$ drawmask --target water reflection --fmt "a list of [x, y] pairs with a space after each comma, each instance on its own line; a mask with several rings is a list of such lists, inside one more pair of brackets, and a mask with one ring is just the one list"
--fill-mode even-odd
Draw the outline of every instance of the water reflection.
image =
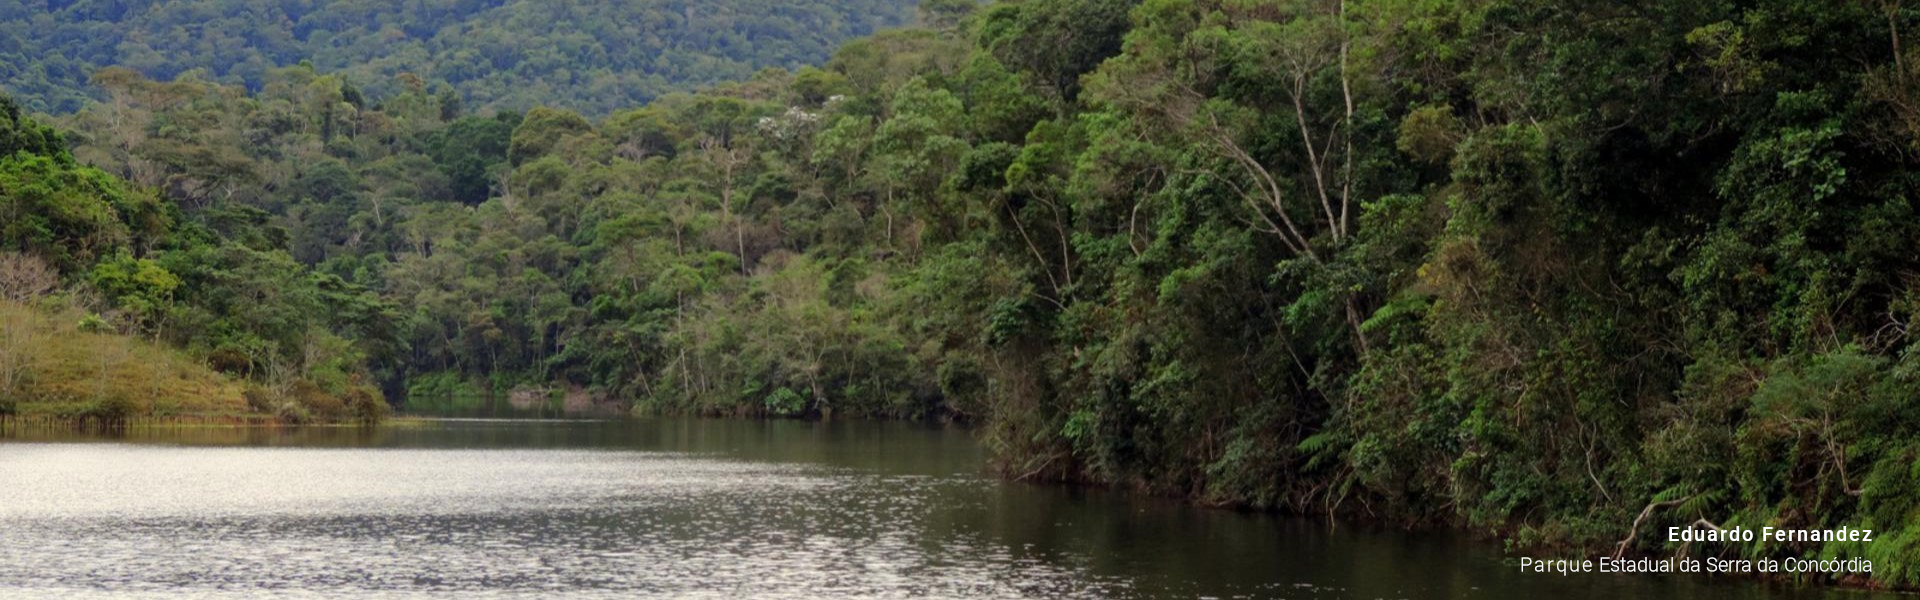
[[254, 597], [265, 594], [371, 597], [765, 597], [1126, 598], [1249, 597], [1306, 598], [1566, 597], [1733, 598], [1867, 597], [1858, 593], [1783, 589], [1695, 576], [1563, 578], [1520, 574], [1491, 547], [1448, 535], [1332, 529], [1325, 522], [1210, 510], [1093, 490], [1002, 483], [980, 472], [984, 454], [963, 429], [870, 422], [821, 423], [659, 419], [639, 421], [430, 421], [367, 430], [351, 428], [132, 428], [112, 444], [55, 430], [9, 431], [0, 447], [0, 596], [139, 596]]

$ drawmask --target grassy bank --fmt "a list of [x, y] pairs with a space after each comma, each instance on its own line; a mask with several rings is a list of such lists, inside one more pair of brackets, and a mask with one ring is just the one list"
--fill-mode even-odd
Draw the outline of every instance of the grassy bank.
[[15, 423], [112, 424], [117, 427], [137, 423], [215, 424], [220, 425], [273, 423], [378, 422], [389, 412], [383, 399], [355, 388], [344, 394], [333, 394], [310, 382], [298, 379], [279, 385], [250, 382], [218, 372], [185, 351], [136, 336], [104, 330], [86, 312], [72, 308], [36, 307], [0, 300], [0, 415]]
[[250, 413], [242, 383], [216, 372], [176, 350], [146, 340], [114, 333], [83, 330], [84, 314], [71, 310], [46, 311], [0, 300], [0, 409], [0, 413], [26, 418], [231, 417], [243, 417]]

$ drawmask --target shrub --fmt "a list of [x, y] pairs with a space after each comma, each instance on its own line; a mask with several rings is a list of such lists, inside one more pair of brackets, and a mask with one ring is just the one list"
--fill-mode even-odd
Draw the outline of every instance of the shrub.
[[793, 416], [801, 414], [806, 408], [807, 402], [806, 398], [788, 387], [781, 387], [766, 397], [764, 403], [768, 412], [776, 415], [787, 416]]
[[385, 419], [392, 410], [377, 389], [364, 385], [356, 385], [347, 391], [345, 398], [345, 404], [348, 418], [359, 423], [369, 425], [377, 424]]

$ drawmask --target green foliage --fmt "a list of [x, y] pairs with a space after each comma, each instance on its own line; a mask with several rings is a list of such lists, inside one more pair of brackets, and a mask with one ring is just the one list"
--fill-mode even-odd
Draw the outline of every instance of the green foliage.
[[[245, 88], [185, 76], [164, 83], [112, 68], [95, 77], [110, 99], [75, 114], [74, 161], [29, 153], [0, 161], [0, 185], [18, 186], [8, 248], [44, 255], [159, 333], [277, 391], [260, 405], [293, 418], [367, 418], [366, 380], [413, 407], [457, 408], [518, 390], [593, 389], [644, 411], [819, 418], [861, 416], [976, 419], [1002, 470], [1013, 477], [1096, 482], [1226, 504], [1464, 525], [1527, 545], [1669, 553], [1653, 532], [1698, 522], [1796, 527], [1875, 526], [1889, 541], [1866, 549], [1754, 544], [1751, 556], [1870, 553], [1879, 583], [1914, 585], [1917, 548], [1915, 318], [1920, 318], [1911, 105], [1913, 56], [1887, 52], [1920, 14], [1859, 3], [1658, 1], [1620, 7], [1530, 0], [1480, 2], [1147, 0], [1141, 3], [1032, 0], [973, 7], [925, 4], [928, 30], [891, 31], [846, 43], [823, 67], [762, 71], [697, 94], [670, 94], [596, 122], [564, 108], [468, 117], [445, 88], [414, 78], [383, 95], [309, 68], [265, 69]], [[472, 94], [490, 58], [477, 50], [438, 73]], [[551, 93], [537, 86], [487, 88], [503, 95]]]
[[770, 414], [786, 416], [799, 415], [803, 413], [807, 406], [807, 398], [787, 387], [780, 387], [766, 397], [765, 402], [766, 409]]
[[1128, 30], [1128, 12], [1134, 0], [1035, 0], [1027, 2], [995, 4], [984, 14], [979, 32], [983, 45], [1002, 61], [1028, 74], [1045, 86], [1062, 102], [1072, 102], [1079, 92], [1079, 77], [1091, 71], [1107, 58], [1119, 52], [1121, 40]]
[[1442, 106], [1424, 106], [1410, 111], [1400, 124], [1397, 141], [1398, 149], [1418, 160], [1433, 164], [1444, 164], [1450, 159], [1462, 133], [1462, 125], [1449, 108]]
[[[203, 187], [187, 179], [203, 155], [171, 145], [149, 147], [158, 156], [175, 160], [176, 170], [164, 178], [171, 199], [92, 166], [80, 166], [56, 135], [11, 110], [8, 131], [30, 133], [15, 151], [0, 160], [0, 213], [9, 217], [0, 231], [0, 244], [33, 260], [7, 262], [0, 279], [30, 295], [46, 293], [27, 265], [50, 265], [70, 287], [46, 308], [82, 307], [71, 328], [104, 339], [134, 332], [205, 357], [211, 366], [264, 383], [298, 406], [296, 421], [345, 419], [348, 412], [336, 408], [344, 394], [359, 401], [356, 418], [378, 418], [378, 394], [357, 383], [367, 371], [367, 357], [393, 355], [392, 310], [379, 299], [336, 278], [312, 272], [288, 254], [286, 234], [263, 227], [264, 212], [212, 210], [186, 211], [170, 200], [202, 197]], [[79, 419], [116, 422], [195, 402], [173, 394], [232, 393], [199, 384], [200, 372], [180, 376], [196, 385], [162, 385], [165, 379], [154, 375], [150, 386], [122, 383], [118, 364], [134, 354], [159, 352], [145, 347], [122, 347], [99, 357], [95, 372], [39, 367], [32, 369], [41, 398], [58, 405], [48, 411]], [[356, 175], [336, 161], [324, 163], [286, 189], [303, 203], [339, 204], [357, 194]], [[4, 358], [6, 375], [6, 388], [21, 388], [28, 366], [13, 358]], [[90, 396], [74, 392], [95, 380], [99, 388]], [[88, 357], [68, 356], [74, 367], [96, 363]], [[175, 359], [155, 359], [164, 369], [176, 369]], [[271, 403], [255, 402], [254, 409], [275, 410]]]
[[487, 199], [499, 165], [506, 160], [511, 137], [521, 118], [517, 113], [502, 113], [494, 118], [464, 117], [441, 129], [435, 130], [425, 136], [426, 153], [434, 162], [449, 181], [451, 199], [467, 204], [477, 204]]
[[124, 252], [96, 263], [89, 276], [89, 280], [95, 288], [110, 298], [122, 308], [144, 319], [153, 320], [163, 317], [167, 307], [171, 304], [173, 293], [182, 283], [180, 278], [169, 272], [152, 259], [135, 259]]
[[[613, 3], [556, 4], [542, 1], [407, 3], [208, 1], [29, 2], [9, 0], [0, 5], [0, 80], [32, 110], [71, 113], [89, 102], [88, 76], [101, 67], [121, 65], [162, 80], [196, 71], [221, 82], [262, 90], [275, 68], [309, 64], [357, 83], [340, 101], [388, 98], [427, 78], [447, 86], [435, 110], [456, 116], [461, 106], [486, 109], [524, 109], [551, 103], [599, 116], [671, 93], [746, 78], [765, 67], [787, 68], [824, 61], [840, 42], [912, 20], [914, 4], [889, 0], [818, 2], [806, 0], [691, 2], [684, 0], [635, 0]], [[952, 7], [933, 12], [944, 23], [964, 12]]]
[[19, 153], [0, 159], [0, 213], [6, 221], [0, 225], [0, 244], [11, 250], [42, 256], [61, 270], [77, 269], [108, 253], [111, 249], [137, 242], [132, 238], [141, 217], [158, 211], [151, 196], [125, 189], [117, 180], [95, 168], [73, 165], [63, 152], [53, 156]]
[[457, 372], [438, 372], [417, 375], [409, 379], [409, 386], [406, 392], [406, 409], [431, 413], [436, 412], [444, 413], [468, 410], [482, 406], [489, 392], [472, 381], [463, 379]]
[[30, 119], [25, 118], [17, 101], [13, 97], [0, 96], [0, 157], [8, 157], [20, 153], [57, 157], [67, 156], [64, 140], [53, 128], [36, 123]]
[[531, 110], [513, 131], [506, 155], [510, 163], [517, 166], [548, 153], [566, 136], [588, 132], [592, 127], [578, 114], [541, 107]]

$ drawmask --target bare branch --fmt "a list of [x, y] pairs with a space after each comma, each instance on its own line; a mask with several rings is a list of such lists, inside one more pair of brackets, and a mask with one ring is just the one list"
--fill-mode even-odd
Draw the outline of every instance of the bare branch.
[[1622, 556], [1637, 535], [1638, 530], [1642, 523], [1657, 509], [1678, 505], [1690, 500], [1692, 496], [1663, 502], [1653, 502], [1644, 507], [1630, 527], [1628, 535], [1618, 543], [1613, 557], [1617, 558]]

